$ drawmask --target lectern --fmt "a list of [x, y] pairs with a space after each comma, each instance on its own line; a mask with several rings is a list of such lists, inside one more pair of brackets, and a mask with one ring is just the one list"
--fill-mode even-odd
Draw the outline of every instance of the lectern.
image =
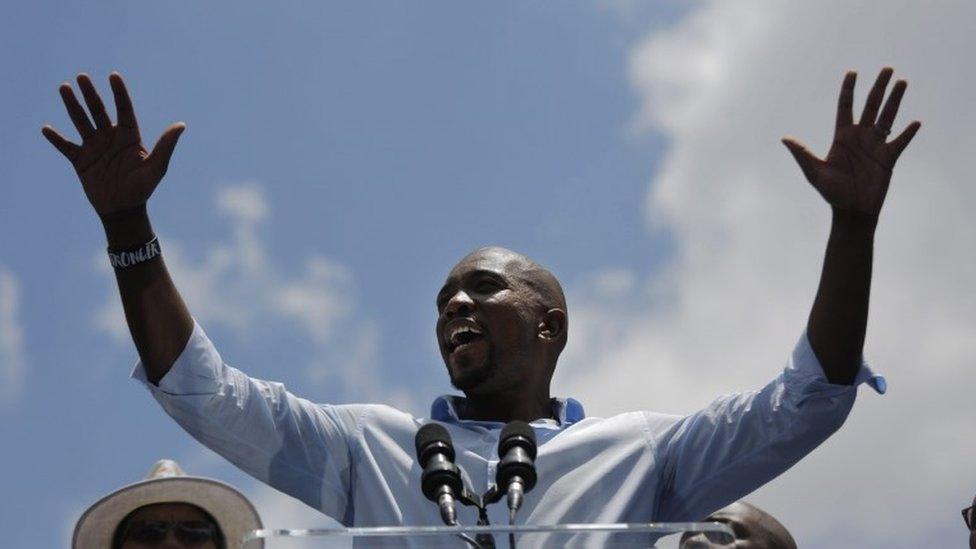
[[325, 548], [390, 548], [399, 547], [422, 548], [510, 548], [513, 542], [516, 548], [556, 548], [567, 547], [590, 548], [653, 548], [660, 538], [672, 535], [679, 536], [686, 532], [703, 532], [718, 543], [730, 543], [734, 538], [730, 526], [715, 522], [680, 523], [625, 523], [450, 527], [446, 526], [333, 528], [321, 529], [265, 529], [249, 532], [242, 541], [242, 549], [252, 549], [264, 545], [265, 549]]

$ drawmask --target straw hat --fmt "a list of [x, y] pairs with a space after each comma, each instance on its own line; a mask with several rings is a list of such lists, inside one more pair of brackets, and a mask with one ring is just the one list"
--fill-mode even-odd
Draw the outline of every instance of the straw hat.
[[[246, 497], [233, 487], [213, 479], [187, 476], [175, 461], [163, 459], [155, 463], [147, 479], [124, 487], [102, 498], [88, 509], [81, 517], [75, 527], [72, 543], [72, 549], [106, 549], [111, 547], [113, 534], [121, 521], [131, 512], [142, 506], [159, 503], [188, 503], [202, 508], [212, 516], [223, 533], [229, 548], [236, 548], [247, 531], [263, 528], [260, 518], [254, 507]], [[249, 544], [249, 548], [263, 547], [263, 539]]]

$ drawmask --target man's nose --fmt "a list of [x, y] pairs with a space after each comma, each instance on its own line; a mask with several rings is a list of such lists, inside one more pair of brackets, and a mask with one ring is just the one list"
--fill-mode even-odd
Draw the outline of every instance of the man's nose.
[[446, 305], [444, 311], [448, 319], [458, 315], [463, 315], [471, 312], [474, 307], [474, 302], [466, 292], [462, 291], [457, 291], [450, 299]]
[[708, 540], [704, 533], [698, 533], [690, 537], [685, 538], [681, 540], [680, 549], [711, 549], [713, 546]]

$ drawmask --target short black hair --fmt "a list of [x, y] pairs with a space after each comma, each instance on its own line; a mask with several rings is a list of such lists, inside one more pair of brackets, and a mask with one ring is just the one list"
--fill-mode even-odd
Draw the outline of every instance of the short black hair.
[[[113, 534], [111, 548], [114, 549], [122, 549], [126, 534], [133, 515], [144, 508], [154, 504], [150, 504], [136, 508], [126, 515], [118, 524]], [[191, 506], [203, 513], [208, 521], [215, 526], [215, 544], [218, 549], [227, 549], [224, 535], [218, 523], [209, 512], [199, 506], [184, 502], [159, 502], [162, 503], [177, 503]]]

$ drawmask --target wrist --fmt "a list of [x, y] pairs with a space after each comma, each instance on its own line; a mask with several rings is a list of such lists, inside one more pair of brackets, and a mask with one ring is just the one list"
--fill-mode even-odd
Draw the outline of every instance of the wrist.
[[133, 208], [100, 216], [110, 249], [124, 250], [145, 244], [155, 237], [148, 215], [146, 204]]
[[834, 208], [832, 211], [832, 233], [872, 235], [876, 229], [879, 218], [877, 215], [861, 214]]
[[161, 255], [161, 250], [157, 238], [153, 238], [152, 240], [138, 247], [127, 250], [114, 250], [110, 248], [107, 250], [112, 267], [118, 271], [124, 269], [143, 263], [147, 262]]

